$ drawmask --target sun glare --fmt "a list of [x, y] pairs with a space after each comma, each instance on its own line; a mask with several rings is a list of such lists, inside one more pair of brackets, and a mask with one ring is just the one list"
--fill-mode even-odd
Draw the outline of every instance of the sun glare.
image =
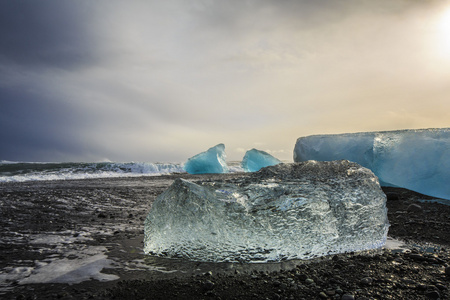
[[439, 53], [443, 58], [450, 59], [450, 7], [448, 7], [444, 12], [444, 13], [439, 16], [437, 23], [437, 29], [436, 27], [437, 34]]

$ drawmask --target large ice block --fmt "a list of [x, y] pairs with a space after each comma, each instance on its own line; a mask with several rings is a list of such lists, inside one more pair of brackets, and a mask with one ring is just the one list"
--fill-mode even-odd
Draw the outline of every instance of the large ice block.
[[241, 163], [242, 168], [247, 172], [254, 172], [259, 170], [264, 167], [275, 165], [282, 162], [268, 153], [267, 152], [255, 149], [251, 149], [246, 152]]
[[206, 151], [198, 154], [188, 159], [184, 166], [184, 170], [189, 173], [192, 174], [221, 173], [225, 173], [228, 172], [228, 167], [226, 162], [225, 145], [223, 144], [219, 144], [210, 148]]
[[395, 131], [371, 132], [329, 135], [316, 135], [298, 138], [294, 151], [294, 161], [304, 161], [308, 160], [329, 161], [341, 159], [345, 159], [356, 162], [372, 170], [379, 178], [381, 185], [403, 187], [424, 194], [450, 200], [450, 127], [440, 129], [403, 130]]
[[278, 164], [233, 180], [197, 183], [177, 179], [167, 190], [157, 197], [145, 221], [144, 251], [148, 254], [185, 258], [198, 261], [231, 262], [257, 262], [278, 261], [286, 259], [306, 259], [329, 254], [377, 248], [385, 244], [389, 225], [386, 207], [386, 198], [379, 185], [377, 177], [369, 170], [355, 163], [347, 161], [321, 162], [309, 161], [301, 163]]

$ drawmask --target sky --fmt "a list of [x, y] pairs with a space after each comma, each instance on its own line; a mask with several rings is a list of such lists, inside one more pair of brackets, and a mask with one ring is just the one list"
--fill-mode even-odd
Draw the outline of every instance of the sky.
[[258, 0], [222, 1], [218, 0], [166, 1], [99, 1], [19, 0], [0, 2], [0, 160], [21, 161], [125, 161], [180, 162], [219, 143], [225, 143], [228, 160], [241, 160], [246, 150], [254, 148], [266, 151], [283, 160], [292, 161], [296, 138], [309, 135], [405, 129], [450, 127], [450, 0]]

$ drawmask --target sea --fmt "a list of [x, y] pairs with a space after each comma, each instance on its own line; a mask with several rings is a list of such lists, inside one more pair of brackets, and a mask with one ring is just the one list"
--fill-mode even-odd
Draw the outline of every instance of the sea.
[[[168, 175], [178, 173], [186, 173], [183, 167], [183, 163], [138, 162], [19, 162], [2, 160], [0, 163], [0, 182], [17, 182], [36, 181], [84, 179], [107, 178], [130, 177], [151, 176]], [[239, 162], [229, 162], [228, 165], [230, 173], [243, 171]]]

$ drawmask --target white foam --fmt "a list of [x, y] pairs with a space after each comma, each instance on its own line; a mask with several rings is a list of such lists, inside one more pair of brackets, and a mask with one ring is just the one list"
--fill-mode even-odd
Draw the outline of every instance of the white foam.
[[38, 181], [44, 181], [67, 180], [92, 179], [107, 178], [132, 177], [155, 176], [166, 174], [170, 173], [156, 173], [140, 174], [126, 173], [108, 172], [104, 172], [92, 173], [93, 174], [85, 173], [80, 173], [76, 174], [72, 173], [50, 174], [21, 175], [7, 176], [0, 176], [0, 182], [15, 182]]
[[89, 240], [93, 240], [89, 233], [85, 232], [80, 232], [75, 236], [73, 231], [67, 231], [63, 232], [57, 233], [38, 234], [30, 235], [29, 238], [30, 239], [29, 244], [46, 244], [53, 245], [68, 244], [72, 244], [76, 242], [80, 242]]
[[135, 259], [126, 264], [124, 268], [125, 270], [130, 271], [138, 270], [145, 271], [155, 271], [168, 274], [171, 273], [178, 272], [178, 270], [168, 270], [164, 267], [154, 266], [147, 264], [144, 259]]
[[[106, 256], [107, 248], [103, 246], [91, 246], [84, 244], [88, 241], [92, 240], [91, 233], [82, 231], [78, 232], [68, 230], [61, 232], [48, 232], [44, 234], [16, 234], [2, 241], [6, 244], [21, 244], [28, 243], [34, 246], [34, 251], [44, 254], [46, 258], [34, 261], [28, 260], [23, 260], [15, 261], [13, 265], [0, 269], [0, 294], [13, 290], [11, 283], [15, 282], [20, 284], [43, 283], [64, 283], [73, 284], [92, 279], [103, 281], [117, 280], [119, 277], [112, 274], [105, 274], [101, 272], [104, 268], [114, 268], [114, 262]], [[38, 247], [38, 245], [43, 245], [43, 247]]]
[[15, 164], [20, 163], [15, 161], [0, 160], [0, 164]]
[[185, 172], [180, 163], [148, 163], [144, 162], [116, 163], [22, 163], [2, 161], [0, 165], [17, 164], [16, 170], [9, 168], [5, 171], [0, 173], [0, 182], [15, 182], [38, 181], [50, 180], [48, 181], [63, 180], [93, 179], [102, 178], [135, 177], [150, 176], [156, 176], [175, 173]]
[[[117, 275], [100, 273], [105, 268], [111, 267], [112, 261], [103, 253], [93, 255], [88, 255], [75, 259], [56, 259], [47, 264], [39, 262], [36, 263], [36, 268], [27, 276], [18, 281], [19, 284], [48, 283], [63, 283], [74, 284], [93, 279], [101, 281], [108, 281], [120, 279]], [[91, 251], [105, 252], [107, 248], [103, 247], [90, 247]]]
[[[74, 284], [89, 280], [109, 281], [119, 279], [118, 275], [101, 273], [104, 268], [114, 268], [114, 262], [110, 259], [108, 259], [106, 254], [107, 250], [105, 246], [89, 246], [79, 245], [76, 249], [55, 255], [49, 255], [45, 260], [27, 261], [17, 261], [16, 264], [25, 264], [27, 265], [9, 266], [0, 270], [0, 294], [13, 290], [11, 283], [16, 282], [21, 285], [27, 284], [46, 283], [61, 283]], [[51, 237], [45, 240], [54, 241]]]

